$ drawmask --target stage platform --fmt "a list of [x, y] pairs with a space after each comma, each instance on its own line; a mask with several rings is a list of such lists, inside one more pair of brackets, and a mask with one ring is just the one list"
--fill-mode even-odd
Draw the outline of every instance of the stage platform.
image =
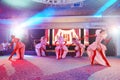
[[[35, 51], [36, 50], [26, 50], [25, 53], [25, 55], [37, 55]], [[46, 54], [49, 56], [55, 56], [56, 54], [55, 55], [55, 50], [46, 50]], [[11, 54], [12, 50], [8, 50], [10, 51], [2, 51], [0, 52], [0, 56], [9, 55]], [[73, 56], [71, 57], [75, 56], [75, 51], [73, 50], [69, 50], [67, 56]], [[83, 56], [87, 56], [86, 51], [83, 55]]]
[[[55, 50], [46, 50], [46, 54], [49, 56], [55, 56], [56, 54], [55, 55]], [[25, 51], [25, 54], [28, 55], [37, 55], [35, 51], [36, 50], [30, 50], [28, 51], [29, 50]], [[73, 56], [71, 57], [75, 56], [75, 51], [73, 50], [69, 50], [67, 56]], [[84, 53], [84, 57], [85, 56], [88, 54]]]
[[0, 56], [0, 80], [120, 80], [120, 58], [114, 57], [107, 57], [111, 65], [111, 67], [107, 67], [99, 65], [95, 65], [91, 66], [88, 57], [75, 58], [70, 56], [68, 56], [64, 59], [58, 60], [55, 59], [55, 56], [39, 57], [38, 57], [35, 55], [25, 55], [25, 59], [23, 60], [16, 60], [16, 56], [13, 56], [13, 58], [10, 62], [8, 59], [9, 56]]

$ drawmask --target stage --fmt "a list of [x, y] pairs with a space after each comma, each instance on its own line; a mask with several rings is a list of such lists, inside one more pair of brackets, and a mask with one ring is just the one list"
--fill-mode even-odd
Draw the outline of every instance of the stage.
[[0, 80], [120, 80], [120, 58], [116, 57], [108, 57], [108, 59], [111, 65], [111, 67], [107, 67], [99, 65], [97, 65], [91, 66], [89, 61], [88, 57], [75, 58], [70, 56], [68, 56], [64, 59], [60, 60], [56, 60], [55, 57], [56, 56], [38, 57], [34, 55], [25, 55], [25, 60], [16, 60], [16, 56], [15, 55], [11, 61], [8, 60], [8, 57], [10, 56], [7, 56], [3, 55], [5, 56], [0, 56]]

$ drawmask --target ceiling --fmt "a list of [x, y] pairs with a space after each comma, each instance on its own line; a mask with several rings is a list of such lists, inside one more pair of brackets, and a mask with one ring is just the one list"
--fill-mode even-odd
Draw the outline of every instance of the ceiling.
[[[55, 13], [53, 16], [97, 16], [101, 15], [105, 16], [109, 15], [113, 16], [120, 15], [120, 1], [118, 0], [86, 0], [83, 2], [83, 6], [81, 7], [77, 4], [60, 5], [52, 6], [47, 4], [43, 4], [36, 2], [35, 2], [32, 0], [0, 0], [0, 19], [18, 18], [28, 18], [33, 16], [43, 11], [48, 8], [50, 8], [54, 9]], [[46, 13], [49, 14], [49, 12]]]

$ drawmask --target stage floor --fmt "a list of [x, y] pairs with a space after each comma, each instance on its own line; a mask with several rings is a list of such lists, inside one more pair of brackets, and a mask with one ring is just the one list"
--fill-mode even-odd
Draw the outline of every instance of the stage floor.
[[56, 60], [55, 57], [56, 56], [40, 57], [28, 55], [25, 55], [25, 60], [16, 60], [15, 57], [17, 56], [14, 56], [12, 61], [10, 61], [8, 60], [8, 56], [0, 56], [0, 80], [120, 80], [120, 58], [114, 57], [108, 57], [108, 59], [111, 65], [111, 67], [107, 67], [99, 65], [97, 65], [91, 66], [88, 58], [86, 57], [79, 58], [75, 58], [68, 56], [64, 59], [60, 60]]

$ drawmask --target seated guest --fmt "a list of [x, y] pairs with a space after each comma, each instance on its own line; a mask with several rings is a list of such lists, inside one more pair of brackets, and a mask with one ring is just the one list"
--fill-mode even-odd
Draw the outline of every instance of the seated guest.
[[4, 41], [4, 42], [0, 44], [3, 46], [3, 50], [5, 51], [9, 49], [10, 44], [5, 40]]
[[3, 45], [1, 43], [0, 45], [0, 55], [4, 55], [3, 49]]

